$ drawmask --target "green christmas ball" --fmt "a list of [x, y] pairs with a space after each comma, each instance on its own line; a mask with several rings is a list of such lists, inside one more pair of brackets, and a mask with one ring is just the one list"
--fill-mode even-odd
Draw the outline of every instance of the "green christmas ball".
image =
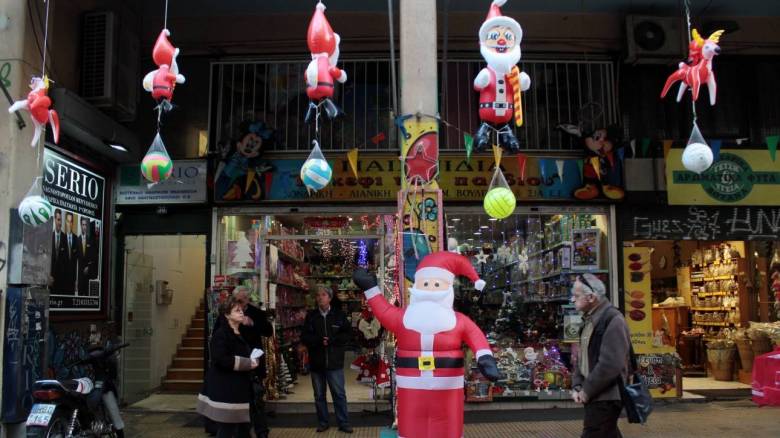
[[516, 200], [515, 196], [510, 189], [503, 187], [495, 187], [486, 194], [483, 205], [486, 212], [491, 218], [502, 219], [509, 217], [516, 207]]

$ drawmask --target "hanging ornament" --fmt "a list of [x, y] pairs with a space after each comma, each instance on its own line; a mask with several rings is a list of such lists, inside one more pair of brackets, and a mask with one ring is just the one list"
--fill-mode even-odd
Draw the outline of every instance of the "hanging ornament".
[[474, 81], [474, 88], [479, 94], [479, 117], [482, 122], [474, 137], [476, 151], [483, 151], [490, 143], [491, 134], [496, 131], [499, 144], [510, 151], [517, 152], [520, 148], [520, 144], [515, 135], [512, 120], [517, 127], [522, 126], [523, 122], [521, 92], [530, 89], [531, 79], [525, 72], [521, 72], [517, 66], [521, 56], [520, 44], [523, 34], [521, 26], [513, 18], [502, 15], [500, 8], [507, 0], [493, 0], [486, 18], [478, 32], [481, 53], [487, 64], [479, 73]]
[[310, 51], [312, 60], [305, 71], [306, 91], [310, 101], [304, 122], [309, 123], [313, 118], [318, 119], [320, 105], [324, 106], [325, 112], [329, 119], [333, 119], [343, 114], [332, 100], [334, 93], [334, 85], [336, 81], [343, 84], [347, 79], [347, 73], [336, 66], [338, 62], [340, 39], [339, 35], [333, 31], [324, 13], [326, 7], [322, 2], [318, 2], [308, 28], [307, 35], [307, 44]]
[[332, 168], [325, 159], [316, 140], [313, 140], [314, 147], [301, 169], [300, 176], [301, 180], [309, 192], [314, 191], [319, 191], [328, 185], [332, 177]]
[[527, 274], [529, 267], [529, 257], [527, 252], [527, 248], [523, 248], [523, 249], [518, 256], [518, 266], [524, 276], [525, 275]]
[[28, 191], [25, 197], [20, 204], [18, 208], [18, 213], [22, 221], [26, 224], [32, 226], [37, 226], [46, 223], [53, 215], [53, 208], [50, 202], [42, 196], [41, 177], [37, 177]]
[[716, 82], [712, 62], [714, 57], [720, 53], [719, 39], [724, 32], [723, 30], [718, 30], [712, 33], [707, 39], [703, 39], [696, 29], [690, 30], [690, 19], [687, 2], [686, 4], [686, 13], [691, 40], [689, 44], [689, 55], [686, 62], [680, 62], [677, 70], [668, 77], [661, 94], [661, 98], [664, 98], [671, 87], [676, 81], [681, 81], [676, 100], [680, 102], [686, 89], [690, 87], [693, 101], [697, 101], [701, 84], [706, 84], [708, 88], [710, 104], [715, 106], [716, 98]]
[[683, 152], [682, 157], [682, 164], [686, 169], [695, 173], [700, 174], [708, 169], [712, 165], [714, 158], [712, 151], [703, 138], [695, 121], [692, 131], [686, 147]]
[[172, 173], [173, 167], [173, 163], [158, 132], [155, 137], [152, 144], [141, 162], [141, 172], [145, 179], [153, 183], [159, 183], [169, 178]]
[[483, 249], [481, 247], [478, 253], [474, 256], [478, 264], [483, 264], [483, 265], [487, 263], [490, 256], [489, 254], [485, 254]]
[[490, 186], [484, 199], [483, 206], [487, 214], [491, 217], [497, 219], [503, 219], [509, 217], [513, 212], [516, 206], [516, 199], [500, 169], [500, 167], [496, 166]]
[[[161, 31], [153, 48], [153, 61], [159, 68], [150, 72], [143, 78], [142, 84], [144, 89], [151, 94], [153, 99], [160, 104], [159, 109], [162, 112], [168, 111], [172, 108], [171, 102], [176, 84], [183, 84], [186, 78], [179, 71], [176, 59], [179, 54], [180, 50], [171, 43], [168, 38], [171, 34], [167, 28]], [[167, 1], [166, 3], [166, 14], [167, 12]]]
[[38, 144], [47, 123], [51, 124], [53, 132], [53, 136], [55, 144], [59, 141], [60, 126], [58, 114], [55, 110], [50, 109], [52, 102], [48, 95], [50, 81], [45, 75], [42, 77], [33, 77], [29, 85], [32, 91], [28, 95], [26, 99], [14, 102], [8, 109], [9, 113], [14, 113], [19, 110], [23, 109], [29, 112], [34, 126], [34, 134], [30, 145], [34, 147]]

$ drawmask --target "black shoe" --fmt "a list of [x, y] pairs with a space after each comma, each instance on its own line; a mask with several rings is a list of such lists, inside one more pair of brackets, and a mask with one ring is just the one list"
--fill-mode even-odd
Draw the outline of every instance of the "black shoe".
[[329, 429], [329, 425], [319, 425], [316, 430], [317, 433], [323, 432]]
[[514, 133], [514, 131], [510, 125], [507, 125], [508, 130], [504, 130], [499, 136], [499, 144], [509, 151], [515, 153], [520, 151], [520, 145]]
[[475, 152], [480, 152], [486, 149], [491, 144], [490, 140], [491, 126], [485, 122], [483, 122], [474, 137], [474, 144], [473, 144]]
[[349, 434], [353, 433], [353, 430], [351, 426], [347, 425], [343, 426], [341, 426], [337, 429], [340, 431]]

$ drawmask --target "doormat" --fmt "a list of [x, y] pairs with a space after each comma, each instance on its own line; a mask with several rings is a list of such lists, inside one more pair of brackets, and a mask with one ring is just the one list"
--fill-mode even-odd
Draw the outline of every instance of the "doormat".
[[705, 397], [709, 400], [732, 400], [747, 399], [751, 397], [751, 388], [733, 388], [731, 389], [700, 389], [690, 390], [686, 389], [687, 392]]

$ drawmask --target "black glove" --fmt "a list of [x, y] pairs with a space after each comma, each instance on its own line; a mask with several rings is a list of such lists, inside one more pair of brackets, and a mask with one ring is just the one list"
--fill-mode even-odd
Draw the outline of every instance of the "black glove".
[[372, 273], [367, 272], [364, 268], [358, 268], [353, 271], [353, 281], [361, 290], [366, 291], [378, 285], [376, 276]]
[[493, 382], [499, 380], [500, 376], [495, 358], [492, 356], [487, 354], [480, 357], [477, 361], [478, 367], [483, 376], [489, 380]]

